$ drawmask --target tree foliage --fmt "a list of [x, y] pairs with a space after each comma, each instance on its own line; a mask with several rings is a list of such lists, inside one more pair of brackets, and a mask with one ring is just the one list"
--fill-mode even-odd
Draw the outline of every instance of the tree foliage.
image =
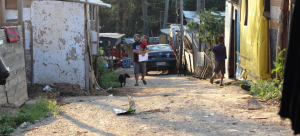
[[218, 43], [217, 39], [220, 35], [220, 30], [219, 21], [222, 25], [221, 26], [221, 33], [223, 33], [224, 27], [225, 25], [224, 21], [224, 17], [221, 16], [220, 12], [218, 12], [217, 13], [216, 8], [211, 8], [213, 9], [201, 11], [201, 14], [199, 14], [200, 18], [200, 19], [202, 22], [199, 26], [202, 31], [200, 34], [200, 32], [196, 32], [200, 35], [196, 38], [198, 39], [200, 38], [203, 40], [201, 41], [206, 41], [212, 44], [214, 44]]
[[197, 30], [198, 26], [197, 28], [197, 23], [193, 21], [190, 21], [187, 25], [187, 30]]
[[[100, 24], [101, 28], [100, 32], [104, 33], [107, 32], [115, 33], [116, 32], [124, 33], [127, 37], [131, 37], [135, 34], [143, 34], [143, 22], [142, 18], [143, 16], [142, 12], [143, 4], [144, 0], [122, 0], [123, 10], [123, 14], [119, 14], [119, 9], [120, 0], [101, 0], [104, 2], [112, 5], [112, 8], [106, 8], [100, 7], [99, 15], [100, 19]], [[148, 8], [147, 13], [149, 36], [152, 36], [151, 32], [152, 30], [153, 36], [158, 36], [160, 33], [160, 23], [162, 24], [163, 22], [164, 14], [159, 11], [165, 11], [165, 0], [147, 0], [147, 6]], [[176, 0], [170, 0], [169, 6], [168, 23], [175, 23], [176, 13], [176, 9], [175, 4], [176, 6]], [[213, 3], [219, 3], [214, 5], [209, 3], [212, 3], [208, 1], [206, 1], [206, 8], [209, 9], [213, 6], [217, 7], [219, 11], [225, 10], [225, 0], [214, 0], [217, 2], [212, 2]], [[197, 0], [183, 0], [185, 5], [184, 10], [189, 11], [196, 11]], [[123, 15], [123, 19], [119, 17], [121, 15]], [[161, 23], [160, 21], [160, 13], [161, 14]], [[181, 1], [177, 0], [177, 3]], [[178, 8], [179, 10], [179, 3]]]

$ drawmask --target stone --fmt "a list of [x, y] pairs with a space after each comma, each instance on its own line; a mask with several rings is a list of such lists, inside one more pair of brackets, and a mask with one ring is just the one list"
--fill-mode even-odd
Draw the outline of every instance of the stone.
[[261, 104], [256, 100], [254, 99], [251, 99], [247, 100], [247, 109], [250, 110], [257, 110], [262, 109], [262, 108]]

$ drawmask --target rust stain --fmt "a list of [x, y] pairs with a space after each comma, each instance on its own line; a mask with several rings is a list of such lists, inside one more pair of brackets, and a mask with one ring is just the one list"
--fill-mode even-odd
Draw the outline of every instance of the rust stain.
[[65, 39], [59, 38], [59, 40], [64, 46], [66, 43]]
[[76, 48], [72, 47], [72, 48], [69, 53], [66, 54], [66, 61], [69, 61], [70, 59], [73, 60], [77, 60], [78, 56], [77, 54], [76, 56]]
[[73, 68], [74, 70], [75, 75], [76, 74], [78, 70], [78, 69]]

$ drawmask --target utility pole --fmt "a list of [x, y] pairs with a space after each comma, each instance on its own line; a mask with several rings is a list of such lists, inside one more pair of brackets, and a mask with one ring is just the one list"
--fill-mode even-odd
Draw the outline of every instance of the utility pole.
[[0, 8], [0, 23], [6, 23], [5, 9], [5, 0], [1, 0], [0, 3], [1, 1]]
[[165, 5], [165, 10], [164, 17], [163, 28], [166, 28], [168, 20], [168, 16], [169, 4], [169, 0], [166, 0]]
[[160, 11], [160, 30], [161, 28], [161, 13], [163, 13], [163, 11]]
[[201, 0], [197, 0], [197, 14], [201, 13], [200, 12], [200, 6]]
[[183, 0], [180, 0], [180, 16], [181, 26], [180, 24], [181, 28], [180, 26], [181, 30], [180, 45], [180, 57], [179, 55], [180, 59], [180, 66], [182, 66], [182, 62], [183, 48]]
[[144, 0], [143, 5], [143, 15], [144, 29], [144, 36], [145, 34], [148, 38], [149, 36], [148, 26], [147, 15], [147, 0]]
[[117, 20], [119, 20], [118, 24], [119, 22], [118, 27], [119, 27], [118, 30], [119, 33], [123, 33], [123, 19], [124, 11], [123, 10], [124, 0], [119, 0], [119, 19]]
[[[281, 5], [280, 18], [278, 28], [277, 40], [276, 53], [276, 60], [278, 60], [278, 55], [282, 49], [286, 48], [286, 35], [287, 29], [286, 31], [287, 27], [286, 28], [287, 24], [287, 13], [289, 6], [289, 0], [283, 0], [281, 1]], [[276, 74], [276, 78], [279, 78], [279, 74], [277, 72]], [[280, 50], [277, 48], [280, 47]], [[285, 58], [285, 55], [284, 56]]]
[[175, 0], [176, 4], [176, 19], [175, 24], [178, 24], [178, 2], [179, 1]]

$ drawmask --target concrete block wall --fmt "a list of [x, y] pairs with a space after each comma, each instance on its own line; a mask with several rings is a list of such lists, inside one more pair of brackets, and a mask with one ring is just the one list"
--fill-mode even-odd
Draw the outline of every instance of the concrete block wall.
[[7, 43], [6, 37], [5, 33], [3, 29], [0, 29], [0, 42], [2, 39], [3, 43], [0, 47], [0, 56], [1, 58], [4, 62], [7, 67], [9, 67], [10, 71], [10, 75], [7, 79], [7, 82], [5, 86], [0, 86], [0, 105], [3, 104], [10, 103], [8, 104], [13, 104], [18, 107], [22, 105], [27, 99], [28, 101], [27, 86], [26, 77], [25, 66], [24, 49], [23, 42], [22, 27], [18, 25], [19, 32], [20, 38], [21, 36], [21, 41], [12, 43]]

